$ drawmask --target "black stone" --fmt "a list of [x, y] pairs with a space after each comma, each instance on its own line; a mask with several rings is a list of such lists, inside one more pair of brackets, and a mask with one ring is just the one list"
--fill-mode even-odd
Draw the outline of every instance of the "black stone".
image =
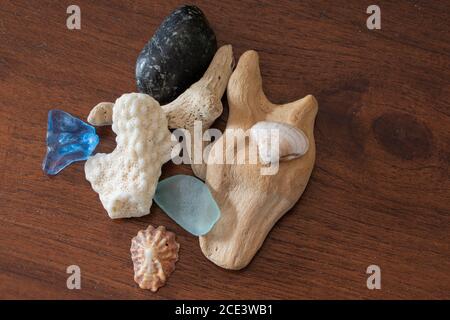
[[136, 72], [137, 86], [140, 92], [146, 93], [152, 96], [162, 105], [172, 101], [187, 89], [190, 85], [199, 80], [209, 65], [217, 49], [217, 43], [215, 35], [202, 11], [197, 6], [186, 5], [177, 9], [168, 16], [159, 27], [151, 39], [142, 50], [136, 62]]

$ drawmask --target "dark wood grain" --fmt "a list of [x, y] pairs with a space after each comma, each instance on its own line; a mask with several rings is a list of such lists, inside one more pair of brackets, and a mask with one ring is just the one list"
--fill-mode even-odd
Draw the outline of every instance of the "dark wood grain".
[[[0, 5], [0, 231], [0, 298], [21, 298], [216, 299], [391, 298], [395, 299], [450, 298], [450, 184], [449, 173], [450, 151], [450, 5], [448, 1], [378, 1], [382, 14], [382, 30], [371, 31], [366, 28], [366, 9], [369, 4], [363, 1], [194, 1], [206, 14], [216, 32], [220, 44], [232, 43], [237, 58], [247, 49], [259, 51], [266, 94], [276, 103], [290, 101], [310, 93], [315, 95], [320, 105], [316, 123], [317, 162], [307, 189], [297, 205], [279, 221], [250, 265], [242, 271], [232, 272], [216, 267], [202, 255], [196, 238], [185, 232], [153, 204], [151, 214], [142, 218], [118, 221], [110, 220], [84, 176], [83, 163], [76, 163], [51, 179], [42, 173], [41, 164], [45, 151], [46, 118], [49, 109], [61, 108], [83, 119], [97, 102], [114, 100], [123, 93], [135, 91], [134, 66], [138, 53], [164, 17], [181, 1], [77, 1], [82, 10], [82, 30], [66, 29], [66, 9], [73, 1], [2, 1]], [[164, 225], [177, 234], [181, 247], [176, 271], [157, 294], [138, 289], [134, 282], [129, 250], [131, 237], [149, 224]], [[366, 289], [366, 267], [372, 264], [380, 265], [382, 272], [382, 290]], [[72, 264], [80, 265], [82, 274], [82, 290], [66, 289], [66, 267]], [[100, 152], [114, 149], [114, 136], [109, 128], [102, 128]], [[180, 173], [191, 174], [190, 167], [165, 164], [162, 177]], [[223, 128], [226, 118], [226, 111], [216, 126]]]

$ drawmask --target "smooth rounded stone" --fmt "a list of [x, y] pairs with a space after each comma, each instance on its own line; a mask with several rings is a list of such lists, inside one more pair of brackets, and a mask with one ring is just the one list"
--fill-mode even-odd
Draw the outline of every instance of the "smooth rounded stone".
[[50, 110], [48, 114], [48, 119], [47, 136], [46, 140], [47, 144], [47, 152], [43, 164], [43, 169], [46, 174], [55, 175], [71, 163], [88, 159], [99, 143], [99, 139], [94, 127], [73, 116], [66, 112], [59, 110]]
[[136, 63], [136, 74], [137, 86], [140, 92], [148, 94], [154, 98], [162, 105], [172, 101], [187, 89], [190, 85], [199, 80], [209, 65], [217, 49], [217, 43], [215, 35], [202, 11], [198, 7], [191, 5], [186, 5], [177, 9], [168, 16], [159, 27], [153, 36], [140, 53]]
[[220, 209], [212, 196], [207, 186], [200, 180], [192, 176], [182, 175], [176, 175], [159, 182], [155, 194], [154, 200], [166, 214], [187, 231], [194, 235], [199, 236], [208, 233], [220, 217]]

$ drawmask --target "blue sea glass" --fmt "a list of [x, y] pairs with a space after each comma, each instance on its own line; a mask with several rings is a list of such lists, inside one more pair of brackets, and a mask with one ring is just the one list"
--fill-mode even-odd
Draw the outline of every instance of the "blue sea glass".
[[61, 110], [50, 110], [48, 114], [47, 141], [47, 152], [43, 164], [43, 169], [46, 174], [55, 175], [71, 163], [77, 161], [86, 160], [92, 153], [98, 144], [99, 139], [94, 127], [71, 115]]
[[212, 196], [207, 186], [200, 180], [192, 176], [182, 175], [177, 175], [168, 178], [158, 183], [155, 195], [154, 200], [166, 214], [187, 231], [194, 235], [199, 236], [208, 233], [220, 217], [220, 209]]

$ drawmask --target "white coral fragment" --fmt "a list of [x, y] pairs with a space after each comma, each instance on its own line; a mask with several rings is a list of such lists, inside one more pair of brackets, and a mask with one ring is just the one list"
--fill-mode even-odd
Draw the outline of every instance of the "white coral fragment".
[[101, 102], [94, 107], [89, 114], [87, 120], [89, 124], [96, 126], [100, 126], [111, 125], [112, 123], [112, 112], [114, 104], [109, 102]]
[[195, 121], [201, 121], [204, 130], [209, 129], [215, 120], [222, 114], [223, 108], [221, 99], [225, 91], [234, 66], [233, 50], [231, 45], [225, 45], [218, 49], [207, 70], [200, 80], [193, 84], [174, 101], [161, 107], [167, 115], [169, 127], [172, 129], [183, 128], [189, 130], [193, 130]]
[[161, 173], [161, 166], [165, 162], [171, 147], [170, 134], [166, 117], [158, 102], [146, 94], [133, 93], [123, 95], [116, 100], [113, 109], [113, 122], [112, 129], [117, 135], [116, 139], [117, 145], [114, 151], [109, 154], [99, 153], [87, 160], [85, 167], [86, 179], [91, 183], [92, 187], [99, 195], [101, 202], [111, 218], [118, 218], [139, 217], [149, 213], [157, 182]]
[[[163, 106], [162, 107], [168, 119], [168, 124], [171, 129], [183, 128], [189, 130], [193, 130], [195, 121], [201, 121], [204, 130], [208, 129], [218, 117], [222, 114], [223, 108], [221, 99], [225, 91], [234, 66], [234, 61], [232, 47], [231, 45], [225, 45], [218, 49], [208, 68], [202, 78], [196, 82], [176, 99], [172, 102]], [[112, 121], [112, 113], [113, 103], [107, 102], [101, 102], [92, 109], [87, 119], [88, 123], [95, 126], [100, 126], [111, 125]]]

